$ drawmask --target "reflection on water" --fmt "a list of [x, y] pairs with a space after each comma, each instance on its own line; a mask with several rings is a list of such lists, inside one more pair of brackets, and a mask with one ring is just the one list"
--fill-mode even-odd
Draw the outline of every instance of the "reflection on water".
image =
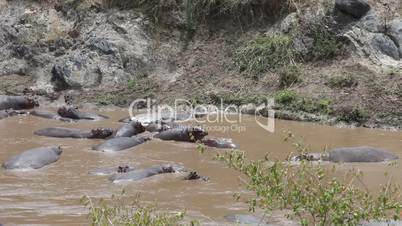
[[[61, 145], [64, 151], [59, 161], [40, 170], [25, 172], [10, 172], [0, 169], [0, 222], [7, 224], [74, 225], [87, 225], [86, 212], [80, 202], [80, 198], [85, 195], [100, 198], [108, 198], [113, 194], [119, 194], [124, 187], [128, 195], [134, 196], [141, 193], [141, 199], [150, 202], [158, 202], [158, 206], [165, 210], [186, 210], [187, 214], [207, 221], [223, 221], [223, 216], [227, 214], [247, 212], [247, 205], [233, 200], [233, 193], [246, 192], [242, 183], [239, 179], [240, 174], [213, 160], [213, 152], [197, 153], [195, 144], [172, 142], [165, 142], [154, 140], [129, 150], [114, 154], [91, 151], [91, 147], [102, 141], [98, 140], [86, 140], [50, 138], [34, 136], [33, 131], [46, 127], [62, 126], [88, 129], [98, 127], [119, 127], [118, 119], [128, 115], [125, 111], [102, 112], [112, 118], [98, 122], [84, 121], [77, 123], [67, 123], [28, 116], [9, 118], [0, 121], [0, 163], [24, 150], [40, 146]], [[402, 133], [379, 130], [337, 128], [306, 123], [283, 121], [276, 121], [276, 133], [269, 133], [256, 124], [253, 117], [242, 118], [241, 130], [209, 131], [211, 137], [231, 137], [251, 159], [263, 158], [266, 154], [273, 159], [284, 160], [292, 151], [292, 145], [283, 141], [284, 131], [289, 129], [296, 135], [301, 135], [312, 150], [320, 150], [333, 147], [367, 145], [387, 149], [402, 157]], [[180, 175], [158, 175], [139, 182], [124, 184], [112, 184], [106, 177], [89, 175], [87, 172], [98, 167], [110, 167], [120, 165], [144, 167], [169, 162], [175, 162], [197, 171], [201, 174], [210, 178], [210, 182], [180, 180]], [[387, 180], [383, 173], [388, 172], [394, 181], [402, 185], [402, 180], [398, 161], [396, 166], [390, 166], [385, 163], [361, 164], [343, 164], [338, 167], [343, 169], [358, 168], [364, 172], [364, 182], [372, 190], [377, 189], [379, 185]], [[207, 125], [212, 128], [225, 123]]]

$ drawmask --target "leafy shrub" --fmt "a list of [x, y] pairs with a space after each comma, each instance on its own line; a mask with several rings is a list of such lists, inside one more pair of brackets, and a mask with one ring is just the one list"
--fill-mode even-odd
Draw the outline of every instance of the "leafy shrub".
[[297, 100], [298, 96], [297, 95], [294, 91], [288, 90], [282, 90], [275, 94], [274, 93], [274, 97], [275, 103], [284, 104], [289, 104]]
[[339, 107], [336, 111], [337, 116], [338, 115], [340, 121], [343, 121], [348, 123], [355, 122], [362, 123], [366, 122], [369, 117], [367, 110], [360, 106], [341, 106], [343, 107]]
[[327, 115], [333, 113], [332, 105], [332, 101], [328, 99], [324, 98], [312, 98], [299, 96], [298, 94], [293, 91], [289, 90], [284, 90], [277, 92], [274, 96], [275, 103], [281, 105], [282, 108], [293, 111], [300, 111], [310, 113], [324, 114]]
[[281, 89], [282, 88], [287, 88], [301, 81], [300, 76], [303, 72], [302, 71], [302, 66], [299, 64], [290, 64], [290, 65], [282, 67], [279, 71], [280, 80], [279, 80]]
[[290, 37], [285, 35], [270, 35], [266, 36], [261, 36], [251, 41], [244, 46], [238, 49], [235, 54], [235, 63], [242, 73], [243, 72], [248, 75], [258, 76], [258, 75], [266, 72], [272, 69], [276, 69], [280, 68], [285, 65], [292, 63], [294, 57], [294, 53], [291, 47], [292, 41]]
[[308, 61], [314, 61], [321, 60], [330, 59], [344, 52], [344, 44], [337, 36], [335, 32], [331, 30], [325, 18], [319, 18], [313, 21], [306, 21], [305, 23], [301, 23], [299, 29], [295, 32], [294, 37], [306, 37], [312, 40], [311, 46], [310, 44], [306, 53], [302, 54], [301, 58]]
[[326, 83], [326, 85], [332, 88], [349, 88], [354, 87], [358, 85], [358, 81], [353, 74], [349, 73], [342, 74], [344, 75], [331, 76]]
[[402, 203], [396, 201], [398, 188], [388, 183], [378, 194], [373, 195], [353, 185], [352, 181], [360, 176], [357, 173], [352, 176], [351, 180], [344, 183], [328, 175], [325, 169], [319, 165], [304, 161], [298, 166], [294, 166], [278, 161], [271, 162], [266, 161], [250, 161], [246, 159], [244, 152], [240, 151], [231, 151], [224, 154], [218, 154], [217, 159], [223, 161], [229, 166], [245, 174], [248, 179], [247, 188], [256, 192], [256, 198], [249, 200], [250, 210], [254, 210], [257, 206], [267, 211], [278, 209], [286, 209], [292, 212], [289, 217], [294, 217], [298, 219], [301, 225], [359, 225], [364, 221], [372, 220], [395, 219], [399, 219], [400, 211], [402, 207]]
[[162, 213], [159, 213], [154, 206], [144, 206], [139, 203], [137, 197], [132, 203], [128, 203], [127, 198], [122, 195], [118, 197], [114, 195], [109, 203], [102, 199], [97, 206], [90, 197], [83, 197], [82, 201], [89, 210], [88, 217], [90, 221], [90, 225], [97, 226], [121, 225], [134, 226], [173, 226], [182, 225], [178, 222], [183, 219], [183, 213], [179, 213], [175, 215]]

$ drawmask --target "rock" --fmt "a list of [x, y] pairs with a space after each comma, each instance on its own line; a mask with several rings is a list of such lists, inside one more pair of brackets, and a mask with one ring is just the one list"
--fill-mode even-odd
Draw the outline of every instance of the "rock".
[[376, 221], [364, 222], [360, 225], [363, 226], [402, 226], [402, 221], [398, 221], [391, 220], [387, 221]]
[[370, 11], [368, 14], [363, 17], [357, 22], [356, 26], [367, 31], [375, 33], [384, 33], [385, 30], [385, 26], [382, 19], [373, 11]]
[[340, 11], [351, 16], [356, 19], [360, 19], [362, 17], [369, 11], [371, 7], [370, 6], [366, 0], [336, 0], [335, 3], [335, 9]]
[[387, 31], [389, 36], [395, 43], [398, 46], [399, 50], [400, 57], [402, 58], [402, 19], [400, 18], [396, 19], [395, 19], [389, 24], [388, 31]]
[[399, 54], [399, 50], [397, 46], [395, 44], [389, 37], [384, 34], [380, 33], [374, 33], [372, 38], [371, 39], [370, 43], [374, 50], [376, 50], [380, 52], [385, 55], [389, 56], [396, 60], [398, 60], [400, 59]]

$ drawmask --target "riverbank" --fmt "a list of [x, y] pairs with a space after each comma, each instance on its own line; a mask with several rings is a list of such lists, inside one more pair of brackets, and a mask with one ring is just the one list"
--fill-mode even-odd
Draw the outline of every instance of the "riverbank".
[[[177, 3], [161, 4], [163, 14], [150, 14], [149, 5], [121, 5], [122, 1], [111, 1], [106, 6], [97, 1], [4, 1], [0, 2], [2, 32], [0, 36], [0, 93], [36, 95], [48, 101], [64, 102], [64, 96], [77, 105], [92, 103], [102, 108], [113, 105], [126, 108], [134, 100], [140, 98], [152, 98], [161, 103], [170, 103], [177, 98], [183, 98], [195, 104], [215, 104], [220, 103], [242, 105], [251, 103], [260, 104], [266, 97], [275, 99], [277, 116], [284, 119], [376, 128], [402, 128], [402, 76], [401, 57], [398, 48], [401, 35], [399, 30], [401, 5], [398, 1], [388, 1], [386, 5], [373, 1], [368, 1], [368, 6], [358, 15], [338, 5], [333, 0], [317, 1], [308, 1], [303, 4], [275, 6], [283, 9], [280, 14], [272, 14], [272, 5], [265, 5], [263, 14], [257, 13], [251, 0], [245, 3], [244, 9], [232, 7], [230, 13], [214, 5], [203, 16], [194, 14], [190, 6]], [[254, 16], [249, 15], [247, 10], [256, 11]]]

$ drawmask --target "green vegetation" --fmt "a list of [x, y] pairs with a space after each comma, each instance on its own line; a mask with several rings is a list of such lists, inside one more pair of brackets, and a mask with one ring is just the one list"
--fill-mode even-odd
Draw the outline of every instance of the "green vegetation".
[[109, 105], [114, 104], [116, 97], [114, 94], [110, 93], [103, 93], [105, 94], [100, 94], [96, 96], [96, 100], [95, 100], [98, 105], [102, 105], [105, 106]]
[[325, 19], [319, 19], [312, 22], [305, 23], [301, 23], [296, 35], [296, 36], [304, 36], [308, 38], [312, 39], [312, 43], [309, 47], [308, 52], [301, 56], [304, 60], [311, 61], [330, 59], [340, 54], [344, 51], [344, 45], [330, 28], [329, 28]]
[[343, 121], [349, 123], [355, 122], [359, 123], [363, 123], [367, 121], [369, 117], [368, 111], [364, 108], [361, 106], [356, 105], [354, 106], [345, 106], [339, 107], [336, 111], [336, 113], [340, 121]]
[[274, 96], [275, 103], [282, 104], [282, 105], [289, 104], [297, 100], [298, 96], [294, 91], [288, 90], [283, 90], [278, 92], [277, 92]]
[[284, 109], [294, 111], [296, 112], [299, 111], [310, 113], [315, 113], [327, 115], [331, 114], [333, 112], [332, 108], [332, 104], [331, 100], [324, 98], [317, 99], [317, 98], [302, 97], [295, 92], [291, 90], [282, 90], [274, 94], [273, 96], [276, 104], [278, 104]]
[[234, 60], [236, 64], [240, 71], [244, 73], [258, 78], [259, 75], [268, 71], [280, 68], [286, 65], [291, 64], [294, 60], [294, 52], [292, 46], [292, 41], [291, 37], [284, 35], [270, 35], [266, 36], [261, 36], [251, 41], [244, 46], [240, 48], [236, 51]]
[[[389, 183], [384, 186], [379, 193], [373, 195], [355, 185], [362, 175], [353, 172], [344, 182], [330, 176], [326, 169], [322, 166], [305, 161], [302, 161], [300, 165], [292, 165], [278, 161], [269, 161], [268, 159], [256, 161], [248, 161], [243, 151], [231, 151], [224, 154], [218, 154], [217, 159], [223, 161], [230, 167], [242, 172], [247, 178], [247, 187], [256, 193], [256, 198], [249, 200], [250, 210], [253, 211], [258, 207], [269, 212], [278, 209], [291, 211], [290, 218], [298, 220], [301, 225], [359, 225], [362, 221], [392, 219], [398, 219], [402, 205], [396, 198], [399, 192], [398, 188]], [[295, 146], [301, 151], [307, 151], [306, 146], [296, 142]], [[290, 134], [286, 139], [294, 139], [294, 135]]]
[[283, 88], [287, 88], [292, 86], [297, 83], [301, 81], [300, 74], [301, 76], [303, 72], [302, 65], [300, 64], [292, 64], [286, 67], [282, 67], [279, 71], [279, 76], [280, 87]]
[[129, 80], [127, 84], [127, 88], [130, 90], [135, 90], [135, 89], [137, 85], [136, 81], [134, 80]]
[[344, 73], [346, 74], [331, 76], [326, 83], [326, 85], [332, 88], [349, 88], [354, 87], [358, 85], [358, 81], [354, 74], [350, 73]]
[[[121, 225], [132, 226], [176, 226], [185, 225], [180, 223], [184, 216], [184, 213], [180, 212], [176, 214], [159, 213], [155, 206], [147, 205], [141, 205], [138, 200], [138, 196], [131, 204], [124, 195], [124, 190], [120, 197], [112, 196], [112, 199], [108, 202], [101, 200], [96, 206], [92, 199], [86, 196], [82, 198], [82, 202], [89, 210], [88, 217], [90, 221], [90, 225], [97, 226]], [[192, 222], [188, 225], [197, 225], [197, 222]]]

